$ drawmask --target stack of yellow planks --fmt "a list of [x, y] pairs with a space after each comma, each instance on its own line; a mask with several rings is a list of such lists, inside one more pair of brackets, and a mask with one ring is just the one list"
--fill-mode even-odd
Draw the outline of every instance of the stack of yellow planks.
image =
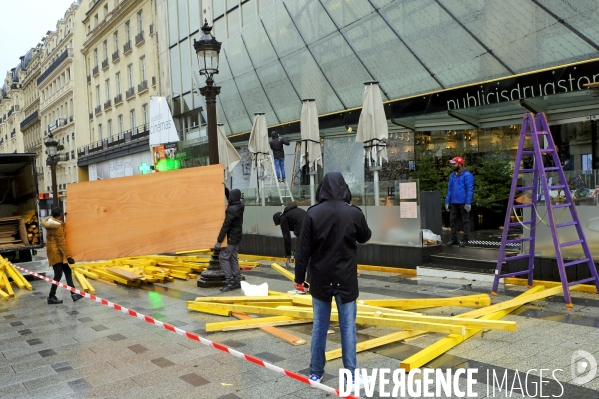
[[14, 291], [12, 285], [16, 285], [18, 288], [23, 289], [32, 290], [32, 286], [10, 262], [0, 256], [0, 299], [5, 300], [14, 297]]

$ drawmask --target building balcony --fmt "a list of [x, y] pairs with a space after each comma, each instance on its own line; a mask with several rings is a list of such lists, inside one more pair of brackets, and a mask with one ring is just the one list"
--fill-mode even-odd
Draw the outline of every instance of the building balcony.
[[149, 143], [149, 124], [145, 124], [102, 140], [96, 142], [89, 145], [77, 148], [77, 162], [79, 166], [89, 165], [89, 164], [119, 156], [124, 152], [135, 153], [146, 150]]
[[132, 46], [131, 41], [128, 41], [128, 42], [124, 44], [124, 51], [123, 51], [125, 55], [126, 55], [132, 51]]
[[114, 99], [114, 103], [115, 107], [118, 105], [123, 103], [123, 99], [122, 94], [118, 94]]
[[135, 96], [135, 89], [133, 86], [126, 91], [126, 99], [129, 100], [133, 97]]
[[145, 80], [138, 84], [138, 94], [142, 94], [143, 92], [148, 91], [148, 84], [147, 80]]
[[99, 75], [99, 66], [97, 65], [93, 68], [92, 73], [94, 77], [95, 77]]
[[47, 78], [64, 62], [70, 57], [74, 55], [73, 49], [67, 49], [44, 71], [37, 80], [37, 84], [38, 86]]
[[94, 113], [96, 116], [100, 114], [102, 112], [102, 108], [99, 104], [97, 107], [95, 107]]
[[14, 111], [14, 105], [8, 112], [7, 116], [9, 119], [12, 115]]
[[142, 31], [138, 33], [135, 38], [135, 45], [138, 46], [139, 46], [145, 42], [145, 39], [144, 32]]
[[120, 59], [120, 57], [119, 50], [116, 50], [112, 55], [112, 62], [115, 63], [119, 61]]
[[107, 57], [106, 59], [102, 61], [102, 69], [104, 72], [107, 68], [108, 70], [109, 64], [109, 60]]
[[32, 124], [40, 120], [39, 116], [39, 112], [37, 110], [25, 118], [20, 124], [20, 130], [22, 131], [24, 130]]
[[104, 110], [105, 112], [112, 107], [112, 105], [111, 100], [107, 100], [104, 104]]
[[11, 130], [11, 139], [17, 138], [16, 137], [16, 128], [13, 128], [12, 132]]

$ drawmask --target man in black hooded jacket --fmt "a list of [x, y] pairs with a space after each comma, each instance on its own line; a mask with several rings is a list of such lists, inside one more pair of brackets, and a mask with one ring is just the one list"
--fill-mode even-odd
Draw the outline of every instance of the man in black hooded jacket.
[[284, 212], [278, 212], [273, 215], [273, 220], [276, 227], [280, 225], [283, 236], [284, 242], [286, 261], [286, 266], [289, 267], [291, 252], [292, 241], [291, 236], [291, 231], [293, 231], [295, 237], [299, 238], [306, 213], [306, 211], [300, 208], [298, 208], [296, 204], [285, 206]]
[[304, 282], [306, 270], [310, 262], [310, 292], [312, 296], [314, 322], [313, 327], [311, 349], [310, 380], [320, 382], [324, 373], [326, 340], [330, 319], [332, 298], [335, 298], [338, 312], [342, 346], [342, 358], [344, 367], [354, 375], [356, 364], [356, 315], [357, 309], [356, 300], [359, 296], [357, 273], [357, 243], [365, 243], [371, 238], [371, 231], [361, 210], [350, 204], [351, 193], [340, 172], [332, 172], [325, 175], [319, 191], [318, 204], [309, 208], [301, 232], [295, 270], [295, 288], [299, 290], [299, 285]]
[[219, 248], [226, 235], [228, 245], [221, 250], [219, 258], [220, 264], [226, 279], [226, 285], [219, 290], [225, 292], [241, 288], [240, 282], [242, 279], [239, 268], [238, 259], [238, 246], [242, 238], [242, 232], [244, 205], [241, 201], [241, 193], [239, 189], [234, 189], [229, 192], [229, 203], [226, 211], [225, 218], [214, 248]]

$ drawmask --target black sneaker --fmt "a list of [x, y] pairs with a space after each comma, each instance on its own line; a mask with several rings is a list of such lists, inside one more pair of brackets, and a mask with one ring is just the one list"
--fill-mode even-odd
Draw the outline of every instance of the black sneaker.
[[446, 247], [447, 246], [457, 245], [458, 244], [458, 240], [454, 238], [452, 239], [446, 243]]
[[462, 247], [462, 248], [467, 246], [468, 244], [468, 239], [463, 239], [465, 240], [460, 241], [459, 246]]
[[55, 297], [48, 297], [47, 299], [47, 303], [50, 304], [62, 304], [63, 302], [64, 301], [60, 300], [54, 296]]
[[72, 292], [71, 297], [73, 300], [75, 302], [84, 297], [84, 296], [74, 293], [73, 294]]
[[234, 283], [230, 285], [227, 285], [221, 288], [222, 293], [223, 292], [226, 292], [234, 290], [240, 289], [241, 287], [239, 283]]

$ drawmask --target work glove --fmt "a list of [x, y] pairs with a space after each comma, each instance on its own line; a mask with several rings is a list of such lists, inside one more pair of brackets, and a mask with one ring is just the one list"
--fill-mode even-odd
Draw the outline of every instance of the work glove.
[[468, 204], [464, 206], [464, 209], [469, 213], [471, 210], [471, 206], [472, 205]]
[[218, 242], [216, 242], [215, 246], [214, 244], [214, 249], [218, 249], [221, 248], [221, 244]]
[[445, 204], [445, 207], [446, 211], [449, 211], [449, 204]]
[[67, 258], [68, 265], [69, 264], [75, 264], [75, 260], [71, 257]]

